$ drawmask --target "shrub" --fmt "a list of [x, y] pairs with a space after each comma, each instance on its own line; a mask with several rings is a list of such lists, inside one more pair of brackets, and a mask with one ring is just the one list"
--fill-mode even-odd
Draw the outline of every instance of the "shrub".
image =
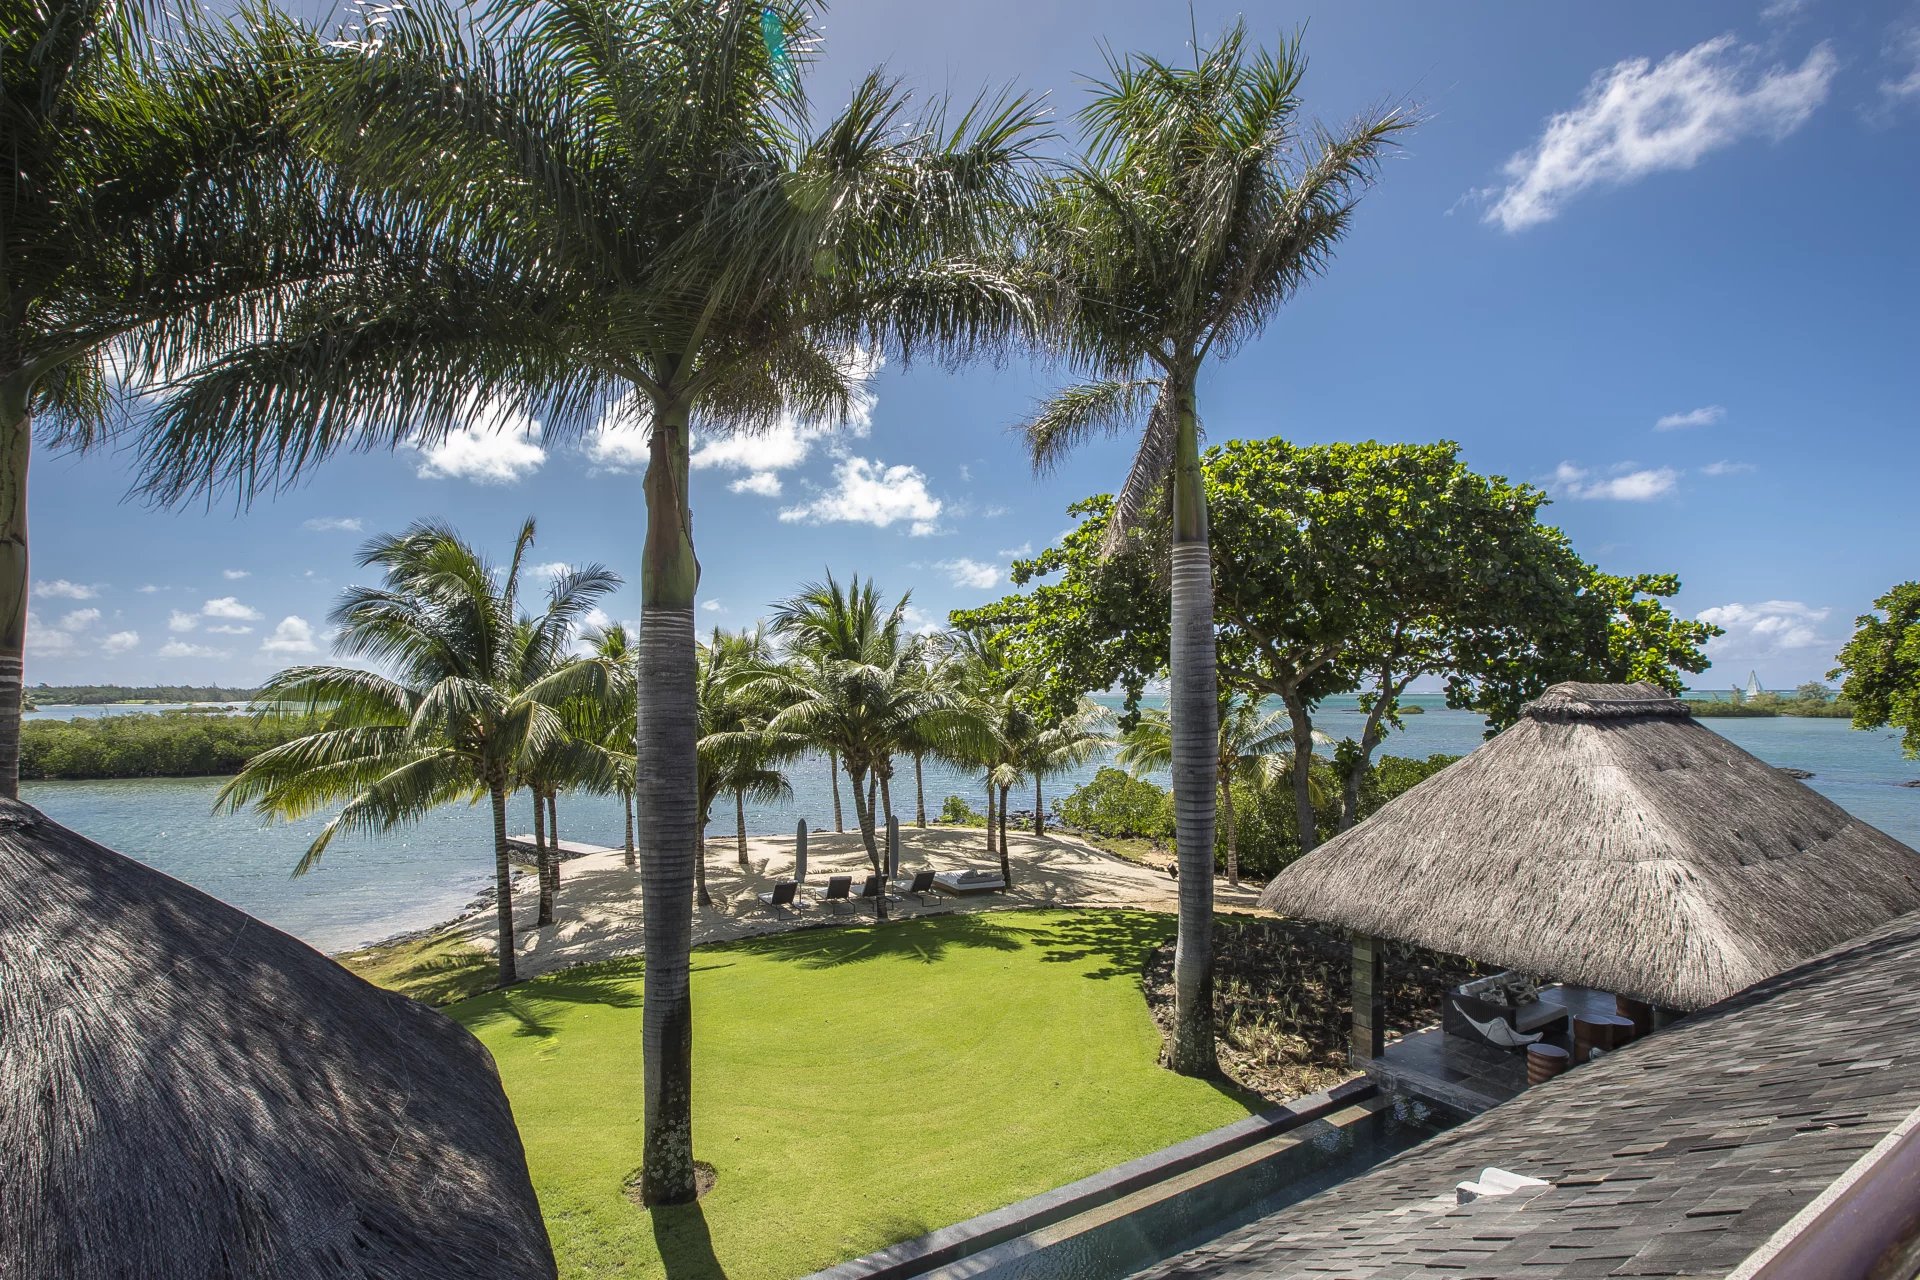
[[1057, 805], [1062, 819], [1071, 826], [1104, 836], [1130, 836], [1161, 840], [1171, 839], [1174, 826], [1171, 792], [1113, 767], [1100, 768], [1093, 780], [1074, 791]]
[[964, 798], [958, 795], [949, 795], [945, 800], [938, 820], [943, 823], [971, 826], [985, 826], [985, 816], [974, 810]]
[[255, 754], [315, 730], [317, 723], [297, 718], [257, 718], [246, 715], [194, 715], [137, 713], [56, 721], [30, 721], [22, 726], [20, 774], [25, 779], [75, 779], [220, 775], [236, 773]]

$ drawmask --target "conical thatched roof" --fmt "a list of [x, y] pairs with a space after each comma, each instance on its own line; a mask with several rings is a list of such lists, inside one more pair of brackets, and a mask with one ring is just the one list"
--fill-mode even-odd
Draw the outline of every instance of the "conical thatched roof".
[[1649, 685], [1568, 684], [1552, 686], [1511, 728], [1280, 873], [1260, 898], [1263, 906], [1685, 1011], [1702, 1007], [1908, 911], [1920, 909], [1920, 855], [1693, 720], [1686, 704]]
[[9, 1280], [222, 1278], [229, 1280], [524, 1280], [556, 1274], [510, 1109], [487, 1051], [448, 1017], [367, 984], [304, 944], [182, 883], [73, 834], [25, 805], [0, 800], [0, 1274]]

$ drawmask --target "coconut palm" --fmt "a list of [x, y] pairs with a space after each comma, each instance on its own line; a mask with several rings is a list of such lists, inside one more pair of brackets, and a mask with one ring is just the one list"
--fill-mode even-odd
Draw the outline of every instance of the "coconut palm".
[[[760, 629], [733, 633], [717, 627], [703, 647], [700, 688], [701, 732], [699, 743], [703, 819], [710, 820], [710, 805], [723, 792], [734, 796], [738, 864], [744, 869], [749, 865], [744, 804], [748, 798], [770, 803], [791, 797], [791, 788], [777, 764], [803, 749], [802, 744], [781, 742], [767, 733], [766, 725], [776, 708], [736, 678], [744, 671], [759, 669], [774, 660], [772, 651]], [[707, 901], [702, 874], [699, 900]]]
[[0, 796], [16, 799], [28, 588], [27, 486], [34, 436], [57, 447], [85, 448], [103, 439], [120, 420], [116, 381], [162, 391], [166, 370], [201, 360], [269, 331], [298, 288], [341, 255], [314, 171], [300, 162], [279, 114], [285, 94], [279, 50], [292, 34], [285, 21], [258, 9], [244, 27], [154, 3], [113, 4], [102, 0], [41, 0], [7, 5], [0, 37], [0, 151], [8, 174], [0, 187]]
[[1031, 238], [1034, 259], [1071, 297], [1056, 336], [1060, 350], [1090, 381], [1065, 389], [1043, 404], [1025, 427], [1036, 469], [1046, 470], [1092, 433], [1140, 430], [1138, 451], [1112, 510], [1108, 545], [1115, 548], [1151, 501], [1171, 484], [1172, 704], [1177, 840], [1181, 869], [1171, 1066], [1189, 1075], [1215, 1072], [1211, 945], [1216, 679], [1208, 526], [1199, 450], [1198, 375], [1210, 356], [1226, 356], [1253, 337], [1290, 297], [1328, 262], [1383, 151], [1408, 120], [1398, 111], [1372, 115], [1341, 131], [1302, 127], [1298, 90], [1306, 64], [1296, 40], [1271, 53], [1251, 47], [1238, 23], [1184, 68], [1144, 56], [1113, 57], [1081, 117], [1087, 153], [1043, 192]]
[[605, 665], [607, 696], [585, 701], [580, 708], [586, 718], [583, 733], [599, 743], [620, 765], [615, 789], [621, 797], [624, 816], [624, 850], [626, 866], [635, 867], [634, 761], [637, 721], [635, 654], [628, 629], [620, 622], [609, 622], [588, 634], [592, 660]]
[[797, 73], [813, 34], [808, 0], [765, 6], [694, 0], [498, 0], [475, 11], [425, 0], [381, 8], [368, 31], [330, 46], [319, 90], [306, 99], [317, 145], [352, 178], [370, 217], [397, 246], [377, 266], [335, 282], [275, 352], [273, 395], [253, 393], [257, 372], [231, 361], [201, 377], [157, 428], [147, 460], [163, 497], [180, 498], [212, 484], [252, 491], [342, 447], [441, 437], [515, 409], [542, 412], [548, 437], [604, 424], [610, 448], [646, 454], [637, 780], [645, 929], [643, 1198], [656, 1204], [692, 1201], [690, 951], [694, 872], [702, 835], [696, 795], [698, 719], [694, 603], [698, 579], [687, 484], [693, 430], [754, 430], [788, 413], [829, 421], [847, 413], [866, 347], [961, 357], [1000, 346], [1031, 313], [1031, 290], [999, 268], [1002, 211], [1019, 203], [1037, 116], [1023, 100], [995, 99], [946, 122], [937, 108], [920, 121], [897, 83], [875, 74], [855, 86], [847, 106], [815, 128]]
[[1078, 768], [1098, 757], [1110, 744], [1111, 715], [1090, 698], [1081, 698], [1065, 714], [1043, 715], [1036, 724], [1036, 732], [1020, 743], [1017, 752], [1022, 769], [1032, 780], [1034, 787], [1033, 835], [1045, 836], [1043, 780], [1058, 773]]
[[[1220, 700], [1216, 771], [1229, 883], [1239, 886], [1236, 790], [1258, 792], [1290, 775], [1294, 739], [1289, 716], [1284, 711], [1262, 712], [1257, 698], [1229, 693]], [[1139, 721], [1121, 737], [1116, 762], [1138, 775], [1170, 769], [1173, 758], [1173, 737], [1170, 719], [1165, 709], [1155, 708], [1143, 712]], [[1314, 732], [1315, 741], [1327, 742], [1326, 735]]]
[[345, 657], [367, 660], [393, 674], [350, 666], [310, 665], [285, 669], [267, 682], [260, 700], [283, 710], [325, 717], [325, 728], [255, 756], [220, 792], [216, 805], [232, 812], [247, 806], [268, 817], [293, 821], [344, 800], [294, 869], [297, 876], [316, 867], [332, 840], [342, 832], [377, 833], [420, 820], [440, 805], [486, 797], [492, 812], [500, 983], [516, 980], [506, 800], [534, 757], [564, 749], [577, 754], [576, 774], [589, 775], [588, 762], [601, 757], [605, 777], [614, 767], [597, 745], [570, 738], [558, 708], [570, 699], [602, 696], [597, 673], [589, 664], [557, 664], [578, 622], [619, 580], [598, 565], [566, 573], [554, 581], [541, 613], [525, 621], [517, 617], [522, 562], [536, 532], [531, 519], [523, 526], [502, 574], [443, 523], [424, 522], [367, 543], [359, 564], [383, 570], [383, 585], [350, 587], [333, 613], [336, 650]]

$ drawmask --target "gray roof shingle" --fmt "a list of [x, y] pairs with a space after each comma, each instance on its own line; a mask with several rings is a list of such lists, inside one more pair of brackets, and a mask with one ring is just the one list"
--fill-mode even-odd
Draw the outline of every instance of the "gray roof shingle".
[[[1920, 913], [1913, 913], [1784, 972], [1627, 1048], [1525, 1093], [1355, 1178], [1142, 1273], [1151, 1277], [1301, 1277], [1391, 1280], [1412, 1277], [1714, 1276], [1730, 1272], [1920, 1104]], [[1547, 1187], [1456, 1205], [1455, 1186], [1490, 1166], [1548, 1180]]]

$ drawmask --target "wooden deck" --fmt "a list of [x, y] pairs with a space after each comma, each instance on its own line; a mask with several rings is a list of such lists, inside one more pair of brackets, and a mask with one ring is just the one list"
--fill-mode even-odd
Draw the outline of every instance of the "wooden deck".
[[[1368, 1073], [1385, 1088], [1429, 1098], [1474, 1115], [1515, 1097], [1526, 1088], [1527, 1071], [1525, 1050], [1507, 1052], [1444, 1034], [1437, 1024], [1389, 1044], [1383, 1055], [1367, 1064]], [[1615, 1007], [1613, 995], [1584, 988], [1554, 986], [1544, 992], [1568, 1007], [1570, 1014], [1613, 1014]], [[1545, 1042], [1571, 1049], [1566, 1030], [1547, 1036]]]

